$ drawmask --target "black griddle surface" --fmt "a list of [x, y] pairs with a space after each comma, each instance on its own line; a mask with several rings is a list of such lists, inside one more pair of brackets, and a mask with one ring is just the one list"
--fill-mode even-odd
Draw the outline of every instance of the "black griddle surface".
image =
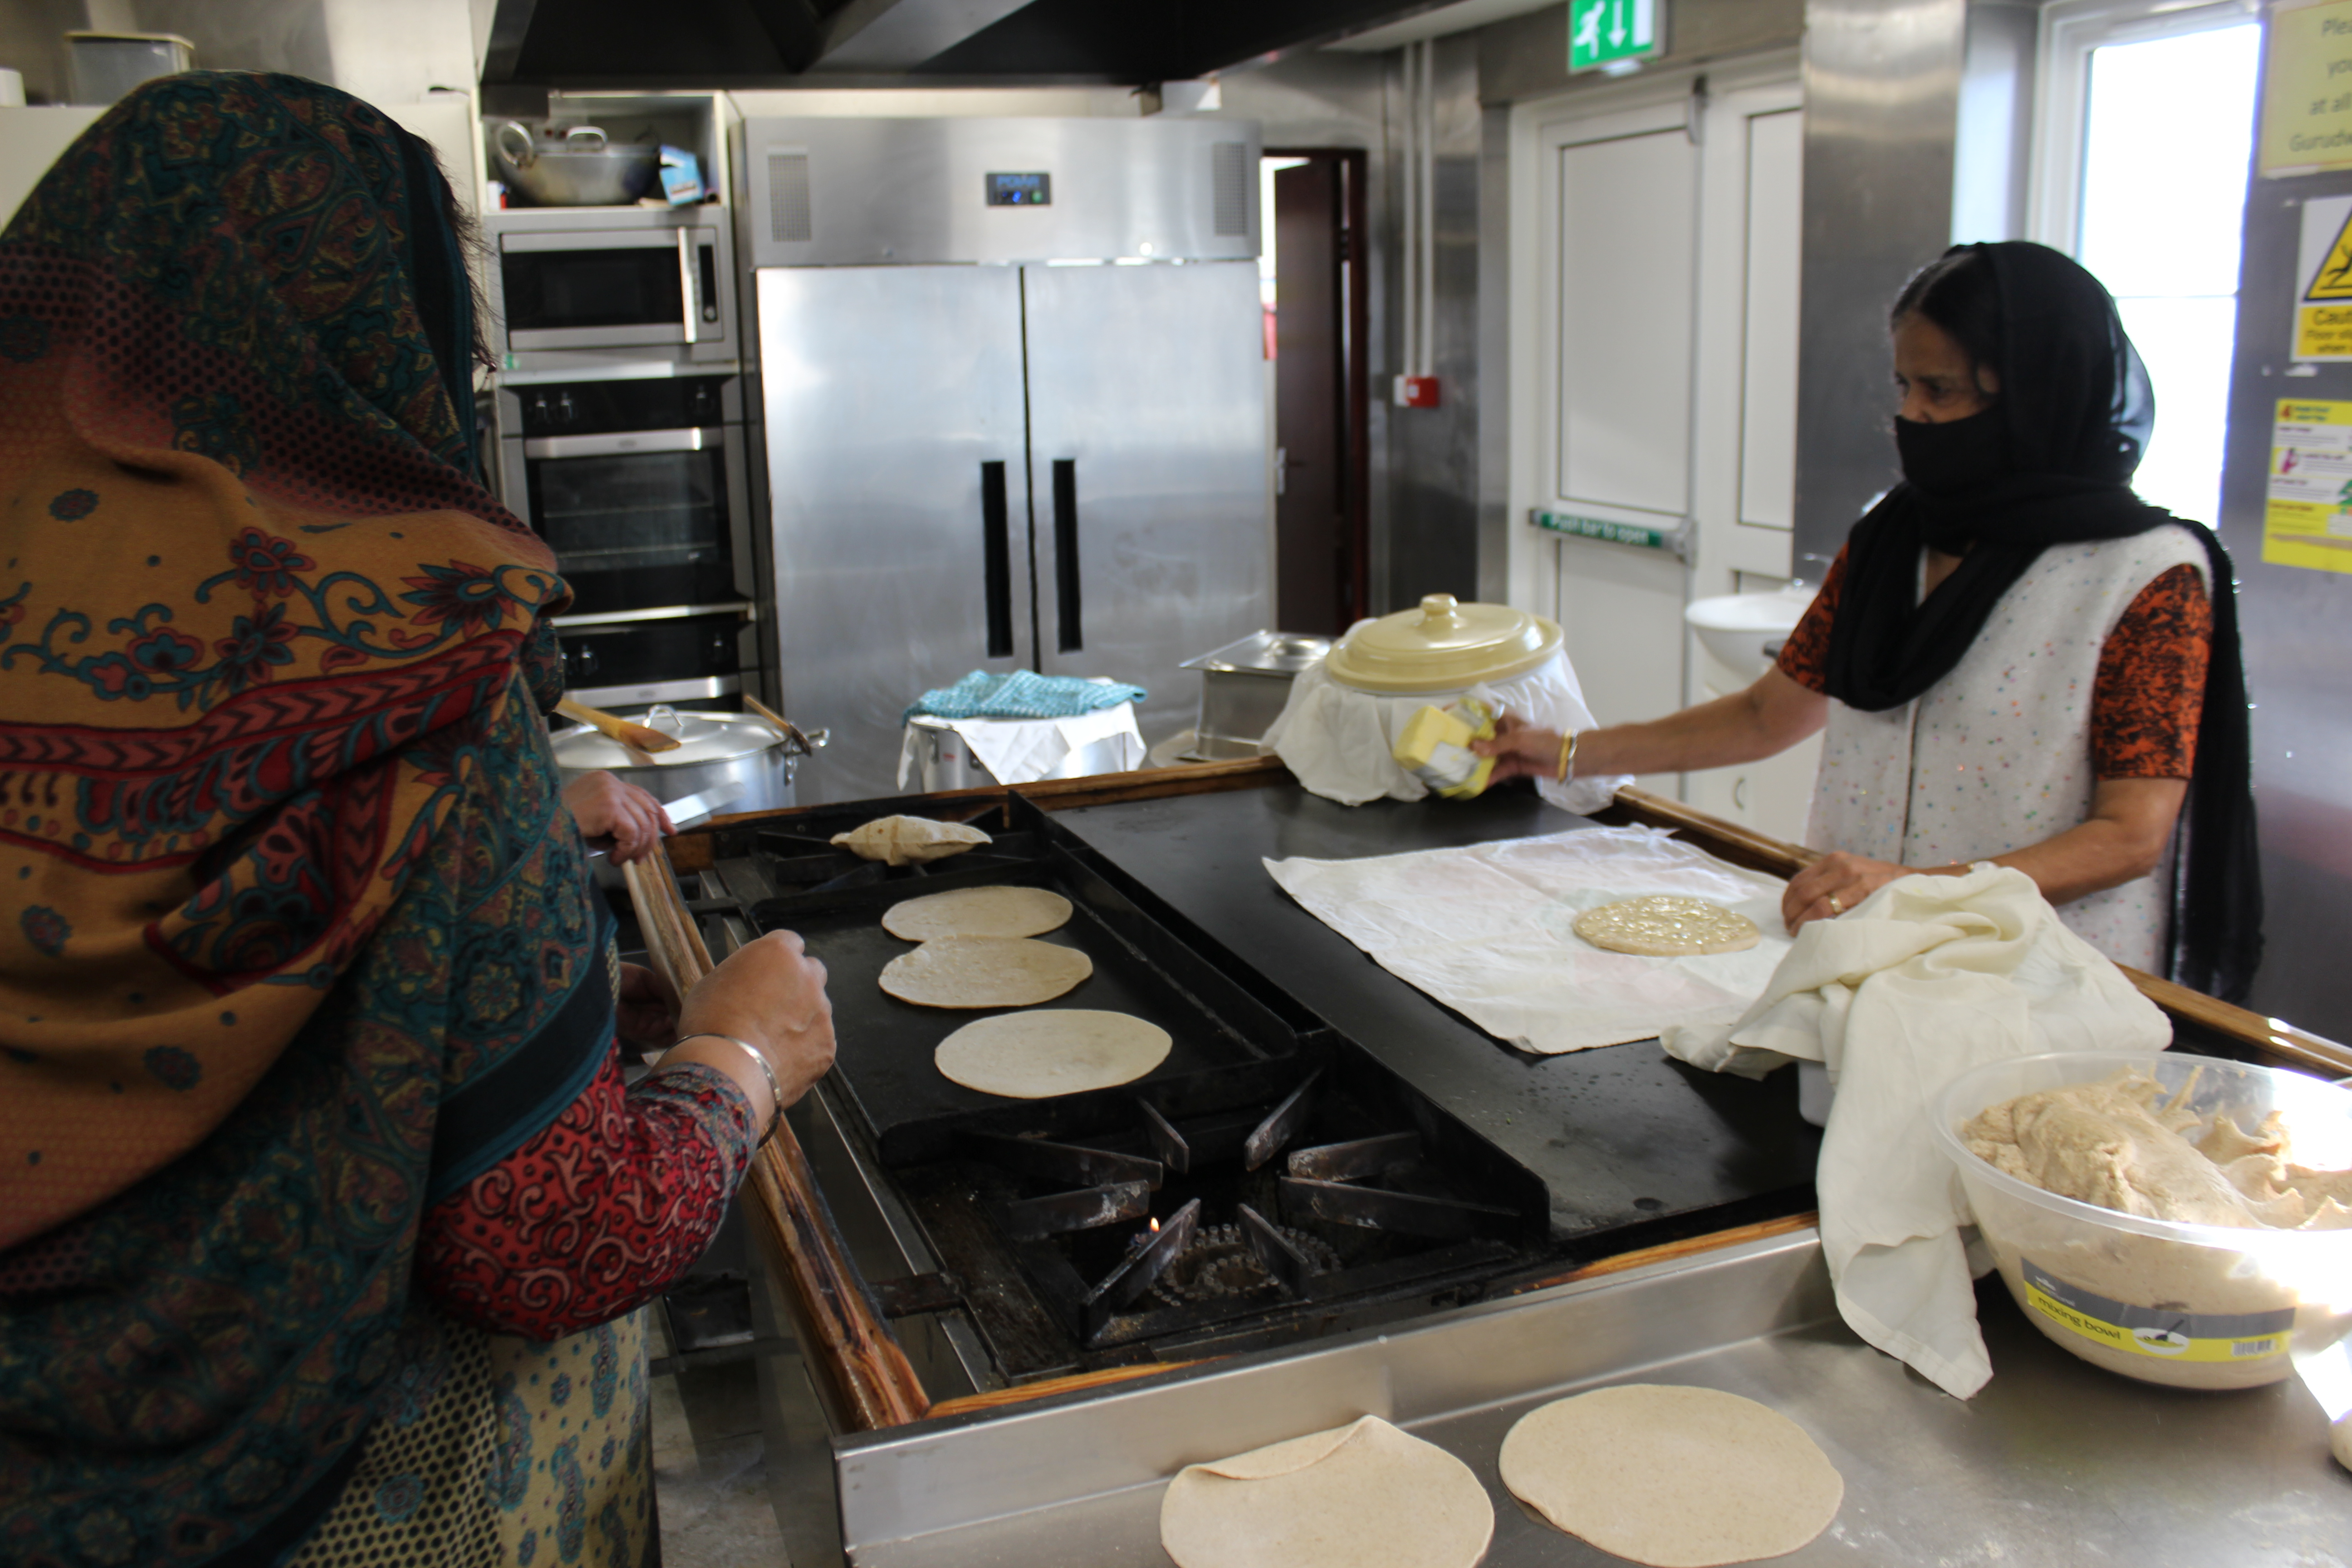
[[1547, 1184], [1554, 1236], [1570, 1246], [1610, 1233], [1608, 1250], [1810, 1208], [1821, 1133], [1797, 1115], [1793, 1072], [1778, 1072], [1760, 1081], [1698, 1071], [1666, 1057], [1654, 1039], [1544, 1058], [1514, 1051], [1387, 971], [1289, 898], [1260, 862], [1296, 856], [1349, 858], [1557, 833], [1590, 826], [1519, 788], [1502, 788], [1468, 801], [1379, 802], [1351, 809], [1319, 798], [1287, 782], [1262, 788], [1128, 802], [1057, 813], [1053, 819], [1216, 942], [1245, 954], [1290, 994]]
[[[888, 1165], [940, 1157], [964, 1130], [1036, 1133], [1096, 1118], [1106, 1100], [1125, 1104], [1140, 1092], [1171, 1113], [1204, 1101], [1244, 1100], [1298, 1074], [1295, 1066], [1271, 1072], [1266, 1065], [1291, 1058], [1321, 1026], [1302, 1016], [1286, 1019], [1232, 984], [1230, 954], [1198, 952], [1085, 866], [1050, 848], [1029, 865], [959, 876], [938, 864], [929, 877], [764, 902], [751, 911], [761, 930], [791, 929], [825, 966], [839, 1045], [834, 1076]], [[1031, 1008], [943, 1009], [907, 1003], [882, 991], [879, 977], [887, 963], [916, 949], [881, 928], [881, 916], [899, 900], [965, 886], [1045, 887], [1071, 900], [1075, 911], [1066, 926], [1034, 939], [1082, 951], [1093, 961], [1094, 973], [1067, 994]], [[1030, 1101], [984, 1094], [948, 1079], [934, 1064], [935, 1049], [951, 1032], [981, 1017], [1087, 1008], [1131, 1014], [1155, 1023], [1171, 1035], [1170, 1056], [1146, 1078], [1109, 1089]]]

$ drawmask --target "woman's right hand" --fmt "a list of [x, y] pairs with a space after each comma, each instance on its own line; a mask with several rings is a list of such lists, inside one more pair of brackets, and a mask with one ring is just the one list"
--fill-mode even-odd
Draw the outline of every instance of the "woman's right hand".
[[1496, 719], [1496, 733], [1491, 739], [1473, 740], [1471, 749], [1475, 754], [1496, 759], [1490, 783], [1498, 783], [1519, 776], [1555, 778], [1564, 737], [1559, 731], [1537, 726], [1506, 712]]
[[[719, 1042], [692, 1042], [691, 1036], [705, 1034], [727, 1037], [761, 1049], [788, 1105], [797, 1100], [832, 1066], [836, 1047], [824, 964], [807, 954], [799, 935], [789, 931], [772, 931], [740, 948], [690, 989], [679, 1009], [680, 1059], [702, 1059], [701, 1047], [739, 1058], [741, 1054]], [[755, 1106], [766, 1098], [764, 1082], [752, 1097]], [[723, 1067], [724, 1056], [712, 1055], [709, 1065]], [[757, 1074], [747, 1062], [743, 1070]]]

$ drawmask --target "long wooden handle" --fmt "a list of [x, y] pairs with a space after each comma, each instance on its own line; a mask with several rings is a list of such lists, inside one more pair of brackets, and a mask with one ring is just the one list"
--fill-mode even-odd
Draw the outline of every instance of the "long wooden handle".
[[614, 740], [642, 752], [658, 752], [677, 749], [681, 743], [677, 739], [648, 727], [624, 720], [615, 715], [583, 704], [567, 696], [557, 703], [557, 711], [595, 729]]
[[[800, 1350], [834, 1421], [845, 1431], [873, 1430], [921, 1419], [931, 1406], [899, 1343], [877, 1312], [851, 1262], [803, 1149], [788, 1123], [780, 1121], [772, 1136], [753, 1160], [747, 1213], [767, 1234], [782, 1264]], [[651, 961], [682, 995], [713, 967], [706, 946], [679, 893], [665, 847], [657, 843], [648, 856], [623, 868]]]

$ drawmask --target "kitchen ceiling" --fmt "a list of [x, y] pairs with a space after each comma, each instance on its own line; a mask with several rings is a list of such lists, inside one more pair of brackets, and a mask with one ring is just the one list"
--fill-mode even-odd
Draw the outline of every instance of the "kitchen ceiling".
[[1080, 82], [1137, 84], [1189, 79], [1300, 48], [1318, 47], [1447, 9], [1444, 0], [707, 0], [650, 12], [640, 0], [496, 0], [484, 83], [557, 87], [777, 86], [912, 79], [931, 82]]

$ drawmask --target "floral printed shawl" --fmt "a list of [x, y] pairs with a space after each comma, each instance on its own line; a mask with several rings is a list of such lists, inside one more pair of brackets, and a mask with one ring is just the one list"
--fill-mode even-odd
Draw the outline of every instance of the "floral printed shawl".
[[532, 687], [553, 672], [543, 614], [565, 597], [547, 549], [479, 487], [473, 448], [469, 294], [431, 153], [371, 108], [331, 89], [288, 77], [200, 72], [152, 81], [116, 106], [60, 159], [0, 238], [0, 1560], [25, 1565], [270, 1562], [333, 1500], [396, 1363], [414, 1239], [422, 1212], [550, 1121], [602, 1062], [613, 1005], [577, 845], [561, 812]]

